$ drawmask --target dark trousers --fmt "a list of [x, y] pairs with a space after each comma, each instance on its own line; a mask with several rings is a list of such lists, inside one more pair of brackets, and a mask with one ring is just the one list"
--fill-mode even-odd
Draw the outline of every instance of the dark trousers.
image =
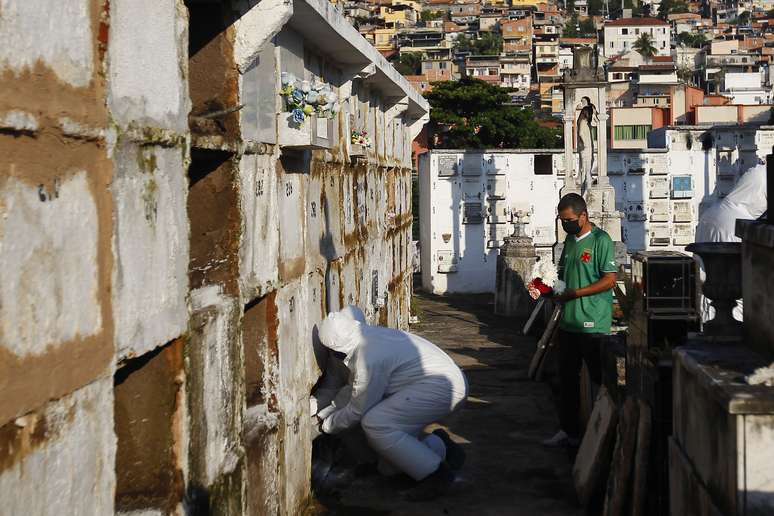
[[575, 333], [567, 332], [560, 329], [558, 337], [559, 353], [560, 405], [560, 420], [561, 428], [571, 437], [576, 438], [580, 436], [580, 374], [583, 362], [585, 362], [593, 382], [601, 385], [601, 356], [607, 334]]

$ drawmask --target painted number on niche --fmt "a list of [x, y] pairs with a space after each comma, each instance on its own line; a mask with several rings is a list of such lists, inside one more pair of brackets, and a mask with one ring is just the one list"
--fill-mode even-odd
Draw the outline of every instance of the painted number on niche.
[[264, 192], [264, 181], [263, 179], [259, 179], [256, 183], [256, 193], [255, 191], [257, 197], [263, 196]]
[[293, 193], [293, 186], [291, 182], [286, 182], [285, 185], [285, 192], [287, 197], [291, 196]]

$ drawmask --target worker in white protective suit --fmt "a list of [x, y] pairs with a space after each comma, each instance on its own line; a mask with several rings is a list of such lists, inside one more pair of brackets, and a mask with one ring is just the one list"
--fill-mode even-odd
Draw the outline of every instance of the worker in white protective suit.
[[[351, 386], [349, 382], [350, 372], [341, 358], [337, 357], [335, 352], [330, 349], [325, 364], [322, 364], [323, 374], [319, 384], [310, 400], [311, 413], [319, 415], [323, 418], [347, 404], [351, 394]], [[362, 310], [356, 306], [350, 305], [340, 310], [338, 313], [366, 326], [366, 319]]]
[[370, 445], [380, 457], [380, 472], [392, 468], [407, 474], [421, 483], [408, 496], [413, 499], [428, 499], [442, 494], [454, 479], [453, 469], [460, 466], [461, 450], [449, 437], [446, 432], [435, 432], [425, 439], [420, 438], [425, 427], [447, 416], [459, 407], [467, 396], [467, 383], [462, 372], [448, 355], [425, 339], [400, 330], [363, 324], [342, 313], [331, 313], [319, 326], [319, 337], [322, 344], [340, 355], [351, 373], [351, 394], [349, 402], [319, 420], [321, 431], [328, 434], [336, 434], [360, 423]]
[[[698, 223], [695, 238], [696, 242], [738, 242], [742, 240], [735, 234], [736, 219], [751, 220], [757, 219], [767, 210], [766, 173], [766, 164], [759, 164], [742, 175], [735, 186], [727, 196], [717, 202], [705, 211], [701, 216]], [[702, 300], [702, 317], [703, 323], [714, 317], [714, 309], [708, 304], [707, 300]], [[743, 308], [741, 299], [733, 311], [734, 319], [741, 321]], [[697, 258], [701, 267], [700, 272], [702, 282], [705, 275], [701, 261]]]

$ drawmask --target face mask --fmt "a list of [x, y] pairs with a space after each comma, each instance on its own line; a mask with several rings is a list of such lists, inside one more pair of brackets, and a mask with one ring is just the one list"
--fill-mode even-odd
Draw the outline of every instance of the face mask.
[[563, 230], [567, 233], [573, 235], [577, 235], [581, 230], [581, 225], [579, 224], [579, 220], [574, 220], [570, 221], [562, 220], [561, 223]]

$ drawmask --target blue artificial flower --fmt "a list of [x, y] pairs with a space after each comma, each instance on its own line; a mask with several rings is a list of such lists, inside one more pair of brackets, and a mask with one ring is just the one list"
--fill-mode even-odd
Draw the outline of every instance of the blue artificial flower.
[[303, 123], [306, 117], [303, 111], [304, 110], [298, 109], [300, 108], [296, 108], [291, 111], [291, 119], [294, 123], [299, 124]]
[[301, 105], [304, 103], [305, 97], [305, 93], [300, 90], [296, 89], [297, 90], [294, 90], [291, 96], [294, 103]]

